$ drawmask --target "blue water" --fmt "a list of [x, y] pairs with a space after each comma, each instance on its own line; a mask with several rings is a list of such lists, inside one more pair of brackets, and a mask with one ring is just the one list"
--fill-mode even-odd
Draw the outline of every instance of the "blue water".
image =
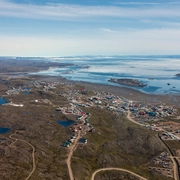
[[24, 91], [23, 93], [24, 95], [28, 95], [30, 93], [28, 91]]
[[23, 88], [24, 91], [30, 91], [32, 89], [30, 88]]
[[32, 89], [30, 88], [24, 88], [23, 91], [24, 89], [23, 94], [28, 95], [30, 90]]
[[67, 127], [74, 124], [75, 122], [76, 121], [66, 120], [59, 120], [56, 122], [64, 127]]
[[9, 132], [11, 130], [8, 128], [4, 128], [0, 127], [0, 134], [3, 134]]
[[[142, 88], [130, 87], [139, 90], [146, 93], [154, 93], [158, 94], [169, 93], [180, 93], [180, 77], [176, 77], [175, 75], [180, 72], [180, 56], [124, 56], [102, 57], [103, 56], [97, 57], [86, 57], [74, 57], [48, 58], [45, 60], [52, 61], [57, 61], [63, 63], [72, 63], [75, 65], [61, 68], [51, 68], [48, 70], [39, 72], [38, 74], [47, 75], [58, 76], [62, 76], [70, 80], [89, 82], [101, 84], [105, 84], [117, 86], [123, 86], [115, 83], [109, 82], [107, 81], [111, 78], [125, 78], [136, 79], [148, 85]], [[83, 68], [86, 66], [90, 66], [90, 68]]]
[[0, 97], [0, 105], [6, 104], [8, 102], [6, 100]]
[[2, 80], [3, 83], [6, 84], [9, 82], [6, 80]]

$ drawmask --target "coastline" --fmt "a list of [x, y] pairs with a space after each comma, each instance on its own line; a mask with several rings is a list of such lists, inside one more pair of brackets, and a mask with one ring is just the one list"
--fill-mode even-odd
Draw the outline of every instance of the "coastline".
[[180, 94], [155, 94], [145, 93], [141, 91], [133, 89], [134, 88], [128, 87], [122, 87], [113, 85], [109, 85], [94, 83], [87, 82], [81, 81], [77, 81], [69, 80], [61, 76], [57, 76], [39, 75], [28, 75], [29, 77], [33, 77], [38, 78], [42, 80], [49, 81], [60, 81], [66, 84], [78, 84], [76, 85], [84, 86], [86, 89], [98, 91], [106, 91], [122, 97], [126, 98], [130, 100], [146, 102], [151, 103], [164, 103], [173, 105], [180, 106]]
[[[147, 69], [141, 66], [141, 59], [138, 59], [137, 64], [134, 65], [134, 69], [136, 66], [136, 70], [132, 69], [127, 62], [131, 62], [134, 63], [133, 58], [131, 58], [123, 65], [121, 59], [124, 63], [124, 58], [114, 58], [115, 64], [110, 63], [110, 67], [108, 63], [110, 61], [107, 59], [101, 58], [98, 60], [93, 58], [85, 63], [75, 59], [67, 59], [67, 61], [52, 61], [52, 59], [41, 58], [34, 60], [31, 58], [24, 57], [22, 58], [16, 58], [18, 59], [15, 64], [11, 65], [14, 60], [11, 59], [7, 61], [0, 59], [0, 64], [2, 65], [0, 69], [1, 71], [0, 75], [5, 76], [11, 75], [11, 78], [16, 77], [14, 78], [25, 76], [30, 74], [46, 76], [63, 77], [70, 81], [94, 84], [101, 84], [101, 86], [108, 85], [115, 87], [124, 88], [133, 90], [147, 94], [160, 95], [171, 95], [176, 96], [180, 95], [179, 79], [175, 78], [175, 74], [179, 74], [177, 70], [173, 68], [166, 70], [166, 69], [161, 72], [161, 68], [156, 70], [154, 73], [160, 73], [160, 77], [151, 74], [152, 70]], [[145, 58], [150, 67], [151, 63], [154, 59]], [[109, 82], [108, 79], [113, 79], [120, 80], [122, 81]], [[88, 64], [91, 68], [88, 70], [83, 70]], [[158, 62], [165, 62], [160, 58]], [[120, 71], [117, 67], [123, 68]], [[109, 67], [113, 68], [109, 72]], [[169, 70], [170, 70], [174, 73], [169, 73]], [[137, 76], [135, 75], [140, 74]]]
[[76, 80], [76, 84], [80, 84], [85, 86], [85, 87], [93, 90], [102, 91], [107, 91], [119, 96], [126, 98], [130, 100], [146, 102], [151, 103], [163, 103], [180, 106], [180, 95], [174, 94], [152, 94], [144, 93], [140, 91], [133, 89], [125, 87], [120, 87], [111, 85], [93, 84], [95, 83], [78, 82]]
[[[173, 105], [180, 106], [180, 94], [179, 92], [175, 93], [167, 92], [168, 93], [157, 94], [149, 92], [144, 92], [140, 90], [142, 89], [136, 89], [132, 87], [127, 87], [121, 86], [118, 84], [113, 83], [111, 84], [106, 84], [91, 82], [87, 82], [74, 80], [70, 80], [60, 75], [56, 76], [46, 75], [37, 74], [40, 72], [45, 69], [50, 69], [48, 68], [54, 67], [58, 65], [62, 67], [63, 66], [64, 67], [70, 64], [64, 63], [66, 64], [60, 63], [53, 63], [48, 61], [48, 63], [42, 61], [38, 61], [35, 63], [34, 61], [30, 60], [25, 60], [27, 61], [20, 60], [16, 61], [16, 67], [12, 67], [11, 63], [12, 61], [13, 60], [8, 61], [0, 60], [2, 67], [1, 65], [2, 72], [1, 70], [0, 76], [2, 80], [17, 78], [29, 77], [35, 80], [36, 81], [37, 79], [47, 81], [53, 82], [54, 81], [60, 81], [63, 83], [70, 84], [70, 83], [74, 84], [78, 84], [86, 87], [87, 89], [101, 91], [106, 91], [111, 92], [116, 95], [132, 100], [145, 102], [156, 103], [162, 102]], [[6, 64], [3, 64], [2, 62], [6, 62]], [[38, 67], [34, 67], [34, 66], [39, 65]], [[5, 67], [4, 69], [2, 68]], [[23, 67], [23, 72], [22, 70]]]

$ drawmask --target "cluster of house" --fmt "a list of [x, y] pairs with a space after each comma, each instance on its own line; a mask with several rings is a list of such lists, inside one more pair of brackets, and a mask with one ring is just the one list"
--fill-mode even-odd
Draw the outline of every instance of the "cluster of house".
[[56, 111], [60, 111], [64, 114], [72, 114], [78, 116], [78, 120], [81, 120], [84, 114], [85, 116], [86, 112], [84, 112], [80, 109], [78, 105], [71, 103], [70, 102], [68, 107], [56, 108]]
[[70, 106], [68, 107], [56, 108], [57, 111], [61, 111], [64, 114], [72, 114], [77, 116], [77, 123], [71, 126], [70, 129], [74, 134], [71, 137], [71, 138], [62, 143], [63, 148], [64, 147], [68, 147], [71, 146], [74, 141], [77, 137], [78, 132], [80, 131], [80, 137], [82, 137], [78, 139], [78, 144], [85, 145], [83, 144], [87, 144], [87, 139], [81, 138], [86, 134], [87, 130], [88, 132], [92, 132], [94, 131], [94, 127], [93, 126], [89, 124], [89, 117], [92, 115], [89, 113], [87, 113], [81, 110], [77, 104], [70, 103]]
[[132, 113], [132, 114], [135, 118], [135, 119], [140, 121], [142, 120], [148, 122], [158, 121], [164, 117], [173, 115], [174, 114], [177, 112], [176, 108], [173, 106], [168, 106], [164, 104], [153, 104], [137, 102], [131, 102], [129, 105], [129, 109]]
[[37, 88], [43, 88], [44, 91], [47, 91], [51, 89], [55, 89], [57, 85], [61, 84], [62, 85], [65, 83], [55, 82], [50, 82], [40, 81], [36, 81], [32, 83], [34, 84], [33, 85]]
[[42, 89], [48, 91], [48, 90], [56, 88], [56, 86], [60, 84], [63, 85], [64, 85], [64, 83], [56, 82], [49, 82], [39, 81], [35, 81], [33, 82], [29, 82], [27, 85], [27, 87], [23, 87], [19, 86], [18, 88], [13, 87], [5, 92], [7, 93], [5, 94], [10, 95], [16, 95], [22, 92], [25, 94], [27, 92], [31, 91], [31, 88], [28, 87], [32, 85], [35, 87], [38, 88], [44, 88]]
[[87, 99], [88, 100], [91, 102], [92, 102], [99, 107], [105, 108], [114, 112], [115, 113], [124, 113], [129, 110], [134, 118], [138, 121], [142, 121], [141, 120], [149, 122], [157, 121], [163, 118], [163, 117], [170, 116], [176, 113], [177, 111], [175, 107], [173, 106], [168, 106], [164, 104], [152, 104], [134, 101], [128, 100], [122, 97], [115, 96], [114, 94], [102, 91], [103, 92], [93, 92], [97, 95], [95, 96], [93, 96]]
[[[84, 88], [72, 88], [70, 83], [67, 87], [71, 86], [62, 94], [60, 94], [68, 99], [71, 102], [69, 107], [58, 108], [55, 110], [59, 110], [66, 114], [73, 114], [78, 116], [78, 120], [81, 120], [86, 113], [81, 110], [80, 107], [88, 107], [95, 106], [102, 109], [106, 109], [116, 114], [121, 114], [122, 115], [129, 111], [131, 112], [131, 115], [136, 122], [140, 123], [149, 129], [158, 131], [161, 130], [165, 130], [163, 125], [151, 124], [157, 122], [164, 117], [174, 115], [177, 111], [174, 106], [168, 106], [164, 104], [158, 103], [160, 104], [151, 104], [143, 102], [132, 101], [105, 91], [93, 91], [94, 96], [88, 97], [82, 95], [86, 95], [88, 90]], [[36, 81], [31, 83], [38, 88], [42, 88], [47, 91], [56, 88], [57, 85], [64, 85], [64, 83], [56, 82], [50, 82]], [[18, 88], [13, 88], [7, 91], [6, 94], [18, 94], [21, 92], [29, 92], [32, 88], [26, 88], [20, 87]], [[162, 134], [164, 139], [180, 139], [172, 133], [166, 132]], [[90, 124], [89, 126], [88, 118], [86, 118], [85, 121], [86, 130], [93, 131], [94, 129]], [[40, 99], [34, 101], [37, 102], [49, 103], [49, 101]]]
[[170, 156], [169, 153], [165, 152], [162, 152], [160, 155], [152, 160], [153, 164], [159, 165], [160, 167], [167, 168], [171, 169], [173, 165], [173, 164], [169, 156]]
[[178, 138], [174, 133], [167, 132], [163, 132], [162, 135], [162, 139], [167, 140], [180, 140], [179, 136]]
[[[80, 134], [79, 138], [80, 137], [77, 142], [79, 142], [77, 143], [83, 145], [87, 144], [87, 139], [83, 138], [82, 138], [85, 134], [87, 130], [87, 126], [86, 123], [82, 122], [82, 123], [77, 124], [79, 123], [77, 123], [71, 127], [70, 128], [70, 129], [73, 133], [73, 135], [68, 139], [64, 142], [62, 143], [62, 147], [67, 147], [71, 146], [76, 138], [78, 138], [78, 133], [80, 133]], [[90, 129], [89, 131], [91, 132]]]
[[16, 95], [22, 92], [25, 94], [26, 94], [30, 93], [28, 92], [31, 91], [31, 88], [24, 88], [20, 86], [18, 88], [12, 87], [12, 89], [7, 90], [6, 93], [8, 95]]
[[[82, 90], [76, 89], [71, 89], [63, 94], [74, 106], [79, 107], [88, 107], [95, 106], [102, 109], [106, 109], [113, 112], [115, 114], [119, 115], [119, 114], [123, 115], [129, 111], [130, 113], [131, 111], [131, 116], [133, 120], [145, 126], [146, 128], [157, 131], [162, 131], [164, 127], [159, 124], [153, 124], [161, 120], [165, 117], [167, 116], [171, 116], [177, 113], [177, 109], [173, 106], [169, 106], [165, 104], [160, 103], [156, 104], [152, 104], [143, 102], [132, 101], [124, 98], [125, 97], [120, 97], [111, 93], [103, 91], [93, 91], [94, 95], [90, 97], [83, 97], [82, 94]], [[175, 135], [169, 134], [168, 133], [167, 131], [168, 136], [172, 139], [178, 139], [180, 138]], [[77, 114], [74, 110], [69, 111], [69, 112]]]
[[72, 137], [62, 143], [62, 147], [67, 147], [71, 146], [71, 145], [77, 137], [75, 134], [71, 136]]
[[173, 164], [170, 158], [170, 155], [166, 152], [162, 152], [159, 156], [155, 158], [150, 162], [151, 166], [149, 166], [149, 169], [154, 170], [162, 174], [163, 174], [168, 177], [173, 178], [173, 172], [172, 167], [173, 169]]
[[[79, 107], [90, 107], [95, 106], [102, 109], [106, 109], [118, 115], [120, 114], [123, 115], [127, 112], [130, 111], [133, 119], [144, 126], [149, 129], [158, 131], [159, 130], [163, 130], [163, 126], [151, 124], [160, 121], [164, 117], [174, 115], [177, 111], [174, 106], [168, 106], [164, 104], [158, 103], [160, 104], [151, 104], [143, 102], [132, 101], [105, 91], [93, 91], [94, 95], [90, 97], [86, 96], [88, 90], [84, 88], [76, 88], [74, 85], [70, 84], [66, 86], [66, 91], [60, 95], [65, 96], [70, 103], [70, 107], [58, 108], [63, 113], [67, 113], [71, 114], [78, 115], [78, 120], [82, 120], [81, 119], [85, 113]], [[47, 91], [54, 88], [58, 85], [64, 85], [64, 83], [56, 82], [52, 82], [36, 81], [31, 83], [38, 88], [42, 88]], [[17, 94], [21, 92], [28, 92], [32, 89], [28, 88], [24, 88], [21, 87], [17, 88], [13, 88], [5, 93], [10, 94]], [[168, 134], [164, 134], [164, 138], [169, 138], [173, 139], [173, 136]], [[47, 100], [35, 100], [35, 102], [42, 102], [47, 103]], [[92, 131], [94, 129], [90, 127]], [[88, 122], [85, 123], [88, 124]]]

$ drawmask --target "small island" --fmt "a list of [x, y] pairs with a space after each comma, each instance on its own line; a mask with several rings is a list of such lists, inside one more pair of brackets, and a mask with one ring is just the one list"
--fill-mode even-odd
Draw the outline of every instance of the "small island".
[[180, 77], [180, 73], [179, 73], [174, 76], [179, 77]]
[[87, 66], [83, 66], [82, 68], [87, 69], [91, 68], [90, 67], [88, 64]]
[[111, 78], [111, 79], [107, 81], [111, 82], [116, 83], [123, 85], [135, 87], [143, 87], [148, 85], [144, 84], [138, 80], [136, 79], [117, 79]]

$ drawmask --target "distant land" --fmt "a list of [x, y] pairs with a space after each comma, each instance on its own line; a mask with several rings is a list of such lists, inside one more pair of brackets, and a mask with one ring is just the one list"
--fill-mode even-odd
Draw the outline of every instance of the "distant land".
[[66, 64], [69, 63], [73, 65], [62, 68], [53, 66], [49, 69], [43, 70], [35, 74], [42, 75], [57, 76], [61, 76], [69, 80], [100, 84], [116, 86], [127, 87], [127, 85], [125, 85], [108, 81], [108, 80], [113, 79], [132, 79], [137, 80], [146, 86], [141, 87], [137, 86], [129, 86], [129, 88], [137, 90], [145, 93], [154, 94], [176, 94], [180, 93], [180, 86], [179, 79], [175, 75], [179, 73], [179, 69], [178, 64], [180, 64], [180, 56], [165, 56], [108, 56], [80, 56], [58, 57], [33, 57], [30, 58], [26, 57], [19, 57], [15, 59], [19, 60], [23, 60], [21, 59], [36, 61], [40, 61], [57, 63], [57, 62]]

